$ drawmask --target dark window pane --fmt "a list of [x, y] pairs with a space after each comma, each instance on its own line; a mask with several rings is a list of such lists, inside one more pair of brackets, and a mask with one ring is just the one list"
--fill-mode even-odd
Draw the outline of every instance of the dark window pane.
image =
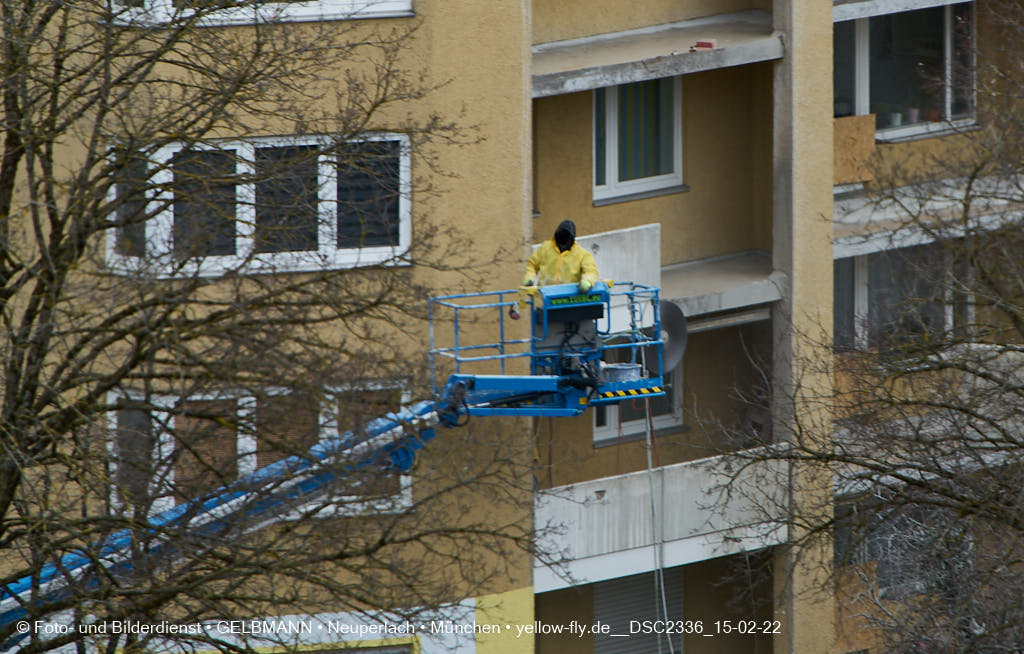
[[894, 599], [922, 593], [948, 595], [971, 571], [975, 547], [973, 539], [940, 509], [921, 505], [909, 504], [896, 507], [846, 504], [836, 506], [834, 540], [835, 566], [874, 564], [874, 586], [883, 596]]
[[624, 423], [636, 420], [647, 420], [646, 402], [650, 401], [650, 414], [652, 418], [659, 416], [672, 414], [672, 398], [674, 394], [674, 388], [667, 382], [662, 385], [666, 395], [642, 399], [635, 398], [624, 400], [619, 403], [620, 411], [620, 420]]
[[292, 455], [305, 454], [319, 439], [319, 404], [315, 397], [301, 393], [291, 393], [258, 398], [255, 419], [255, 425], [257, 437], [257, 466], [262, 467]]
[[954, 247], [954, 252], [949, 283], [952, 291], [952, 311], [954, 335], [963, 338], [971, 337], [972, 327], [971, 322], [974, 297], [971, 291], [973, 287], [973, 275], [969, 257], [970, 253], [968, 247], [964, 241], [959, 241]]
[[394, 388], [386, 389], [364, 389], [341, 392], [337, 394], [338, 404], [338, 423], [341, 432], [349, 431], [360, 432], [370, 420], [384, 416], [388, 413], [400, 410], [402, 393], [400, 389]]
[[944, 7], [926, 9], [879, 16], [870, 19], [870, 93], [871, 111], [877, 115], [878, 128], [893, 127], [916, 122], [942, 120], [945, 103], [944, 26]]
[[838, 117], [854, 115], [855, 110], [855, 79], [854, 75], [855, 57], [855, 21], [843, 21], [834, 24], [834, 44], [833, 59], [834, 81], [834, 116]]
[[256, 197], [255, 251], [259, 253], [293, 251], [314, 251], [318, 249], [317, 158], [318, 149], [314, 146], [258, 148], [255, 154], [256, 180], [255, 186]]
[[118, 226], [116, 231], [115, 250], [119, 255], [139, 257], [145, 256], [145, 222], [146, 204], [145, 191], [147, 179], [147, 164], [145, 160], [137, 157], [132, 157], [126, 161], [124, 165], [117, 173], [115, 188], [117, 200], [115, 216]]
[[850, 350], [854, 348], [855, 321], [854, 286], [854, 257], [842, 258], [834, 261], [834, 321], [833, 328], [834, 348], [838, 351]]
[[399, 164], [400, 144], [396, 141], [346, 143], [339, 153], [338, 186], [338, 248], [353, 248], [381, 246], [394, 246], [399, 244]]
[[235, 221], [236, 199], [235, 151], [189, 151], [175, 156], [172, 163], [174, 177], [173, 228], [174, 254], [179, 259], [198, 256], [235, 255]]
[[[337, 417], [340, 433], [348, 432], [363, 433], [368, 422], [400, 409], [402, 393], [399, 389], [364, 389], [341, 392], [337, 396]], [[350, 479], [354, 484], [345, 493], [362, 497], [386, 497], [400, 492], [400, 477], [391, 471], [374, 466], [368, 466], [351, 474]]]
[[944, 307], [939, 276], [942, 272], [943, 256], [932, 246], [923, 245], [880, 252], [869, 256], [868, 291], [869, 344], [882, 347], [919, 342], [944, 329]]
[[952, 85], [952, 119], [969, 117], [974, 111], [974, 51], [975, 47], [974, 28], [974, 2], [953, 5], [952, 44], [953, 59], [951, 63]]
[[116, 493], [121, 502], [138, 514], [145, 514], [150, 500], [150, 485], [154, 473], [155, 437], [150, 413], [146, 410], [130, 408], [122, 408], [117, 411], [117, 422], [115, 435], [116, 469], [114, 480]]
[[619, 181], [625, 181], [666, 174], [673, 172], [673, 124], [673, 80], [668, 78], [622, 85], [618, 89], [619, 168]]
[[833, 542], [833, 563], [836, 568], [858, 562], [857, 557], [857, 550], [854, 540], [854, 529], [858, 515], [852, 505], [836, 503], [834, 513]]
[[875, 574], [878, 589], [887, 597], [897, 598], [924, 593], [940, 593], [945, 597], [959, 583], [958, 576], [969, 573], [974, 546], [971, 538], [955, 526], [956, 520], [937, 508], [910, 504], [884, 516], [879, 516], [870, 525], [866, 541], [867, 558], [877, 563]]
[[179, 501], [189, 501], [235, 480], [237, 476], [237, 413], [235, 400], [194, 400], [184, 402], [179, 406], [180, 413], [175, 416], [175, 433], [177, 441], [176, 463], [174, 473], [175, 493]]

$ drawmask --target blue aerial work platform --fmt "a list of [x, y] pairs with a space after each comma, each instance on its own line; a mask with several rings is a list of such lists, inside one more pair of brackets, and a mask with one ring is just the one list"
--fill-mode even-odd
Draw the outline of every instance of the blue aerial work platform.
[[[443, 410], [473, 415], [576, 416], [592, 405], [615, 403], [627, 398], [663, 396], [661, 323], [659, 289], [631, 284], [614, 289], [599, 281], [589, 292], [581, 293], [575, 283], [494, 292], [446, 296], [431, 299], [431, 370], [435, 393]], [[506, 310], [521, 306], [531, 329], [529, 339], [510, 338]], [[482, 343], [467, 338], [467, 332], [486, 330], [488, 324], [497, 326], [497, 339]], [[442, 346], [437, 343], [442, 339], [440, 315], [450, 313], [451, 332]], [[443, 387], [438, 386], [438, 378], [447, 379]]]
[[[456, 428], [464, 416], [577, 416], [593, 405], [613, 403], [626, 399], [664, 395], [662, 375], [663, 342], [658, 288], [629, 284], [614, 289], [599, 281], [589, 292], [581, 293], [575, 283], [440, 297], [430, 299], [430, 357], [434, 398], [370, 421], [360, 433], [348, 432], [324, 438], [305, 455], [293, 456], [256, 471], [206, 496], [151, 516], [141, 529], [157, 534], [176, 527], [205, 538], [218, 537], [240, 521], [258, 526], [329, 489], [341, 477], [367, 465], [407, 472], [414, 463], [417, 451], [434, 439], [437, 427]], [[93, 587], [102, 567], [104, 576], [125, 574], [136, 561], [130, 549], [139, 532], [123, 528], [82, 551], [71, 551], [0, 590], [0, 648], [10, 649], [28, 634], [16, 634], [11, 627], [17, 620], [53, 617], [47, 606], [62, 606], [75, 590]], [[529, 337], [510, 338], [509, 331], [526, 329], [508, 319], [507, 310], [517, 306], [529, 324]], [[172, 552], [175, 544], [156, 538], [149, 547], [150, 554]], [[495, 338], [477, 337], [497, 329]], [[344, 456], [345, 465], [330, 465]]]

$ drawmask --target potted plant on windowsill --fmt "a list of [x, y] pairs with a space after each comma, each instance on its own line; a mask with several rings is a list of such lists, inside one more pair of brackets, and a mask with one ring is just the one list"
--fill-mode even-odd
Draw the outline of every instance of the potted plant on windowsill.
[[894, 107], [892, 111], [890, 112], [889, 117], [890, 126], [896, 127], [903, 125], [903, 113], [900, 107]]
[[909, 124], [915, 124], [922, 121], [923, 108], [928, 104], [926, 96], [920, 88], [915, 88], [909, 93], [908, 104], [906, 111], [906, 122]]
[[890, 109], [888, 103], [882, 102], [871, 104], [871, 110], [877, 117], [877, 128], [881, 129], [889, 126], [890, 116]]
[[897, 108], [891, 107], [889, 103], [883, 102], [879, 102], [873, 105], [873, 111], [878, 117], [879, 123], [878, 128], [896, 127], [902, 125], [902, 120], [903, 116], [901, 111]]

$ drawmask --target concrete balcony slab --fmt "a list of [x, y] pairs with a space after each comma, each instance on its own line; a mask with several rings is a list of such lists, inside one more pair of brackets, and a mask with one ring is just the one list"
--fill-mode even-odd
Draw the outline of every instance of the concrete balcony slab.
[[[770, 254], [763, 252], [743, 252], [734, 254], [662, 267], [661, 275], [662, 299], [676, 303], [690, 320], [702, 315], [727, 311], [748, 310], [762, 305], [759, 319], [768, 319], [763, 306], [781, 299], [785, 278], [784, 274], [773, 269]], [[699, 329], [699, 324], [694, 323], [690, 326]]]
[[[762, 10], [744, 11], [570, 40], [539, 44], [532, 48], [533, 97], [545, 97], [646, 80], [777, 59], [784, 57], [783, 42], [773, 30], [770, 13]], [[715, 48], [691, 50], [697, 41], [714, 39]]]

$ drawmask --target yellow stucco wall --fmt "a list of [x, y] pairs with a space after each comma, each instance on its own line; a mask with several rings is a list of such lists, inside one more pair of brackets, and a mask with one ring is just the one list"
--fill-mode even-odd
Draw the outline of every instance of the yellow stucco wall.
[[458, 144], [440, 143], [435, 151], [438, 173], [423, 167], [413, 173], [427, 178], [437, 193], [414, 199], [414, 229], [418, 220], [456, 231], [452, 235], [461, 267], [476, 277], [470, 280], [464, 275], [418, 271], [433, 278], [440, 292], [508, 288], [520, 272], [521, 246], [531, 210], [529, 198], [530, 138], [529, 17], [524, 3], [454, 3], [442, 2], [420, 2], [416, 4], [423, 49], [408, 53], [409, 63], [425, 73], [429, 82], [440, 86], [416, 109], [437, 114], [444, 120], [453, 120], [465, 127]]
[[[828, 448], [833, 433], [828, 408], [817, 399], [831, 387], [831, 377], [803, 365], [831, 355], [821, 344], [830, 341], [832, 322], [832, 218], [833, 198], [832, 5], [815, 0], [775, 1], [774, 24], [786, 44], [786, 58], [776, 64], [774, 103], [774, 126], [773, 265], [787, 275], [782, 300], [773, 312], [776, 327], [774, 376], [776, 419], [783, 425], [793, 423], [789, 410], [801, 414], [807, 430], [800, 436], [815, 439], [821, 447]], [[795, 525], [790, 537], [801, 544], [774, 549], [776, 618], [782, 621], [782, 632], [772, 642], [774, 653], [831, 652], [834, 614], [830, 578], [832, 546], [829, 538], [803, 540], [803, 530]], [[793, 487], [800, 490], [792, 497], [791, 508], [798, 516], [807, 515], [812, 524], [829, 517], [832, 500], [832, 477], [817, 470], [797, 465], [790, 470]], [[792, 439], [793, 433], [778, 433], [778, 440]]]
[[[690, 336], [683, 366], [683, 419], [687, 429], [660, 433], [654, 441], [654, 463], [659, 466], [697, 459], [734, 449], [734, 442], [723, 437], [721, 427], [733, 427], [748, 416], [746, 405], [737, 399], [737, 389], [748, 392], [759, 379], [759, 372], [748, 355], [752, 353], [764, 353], [763, 366], [770, 362], [771, 328], [768, 322], [696, 333]], [[545, 488], [646, 469], [646, 451], [643, 436], [629, 438], [628, 442], [607, 444], [595, 449], [593, 439], [593, 414], [589, 412], [575, 419], [539, 419], [536, 455], [538, 483]]]
[[755, 8], [770, 10], [772, 2], [764, 0], [692, 0], [688, 2], [680, 2], [673, 0], [650, 0], [641, 6], [610, 0], [533, 0], [533, 43], [541, 43], [630, 29]]
[[521, 631], [517, 627], [533, 626], [534, 620], [534, 595], [532, 586], [477, 598], [476, 617], [477, 623], [504, 623], [512, 628], [497, 634], [481, 634], [476, 638], [476, 654], [532, 654], [534, 650], [534, 637], [525, 630]]

